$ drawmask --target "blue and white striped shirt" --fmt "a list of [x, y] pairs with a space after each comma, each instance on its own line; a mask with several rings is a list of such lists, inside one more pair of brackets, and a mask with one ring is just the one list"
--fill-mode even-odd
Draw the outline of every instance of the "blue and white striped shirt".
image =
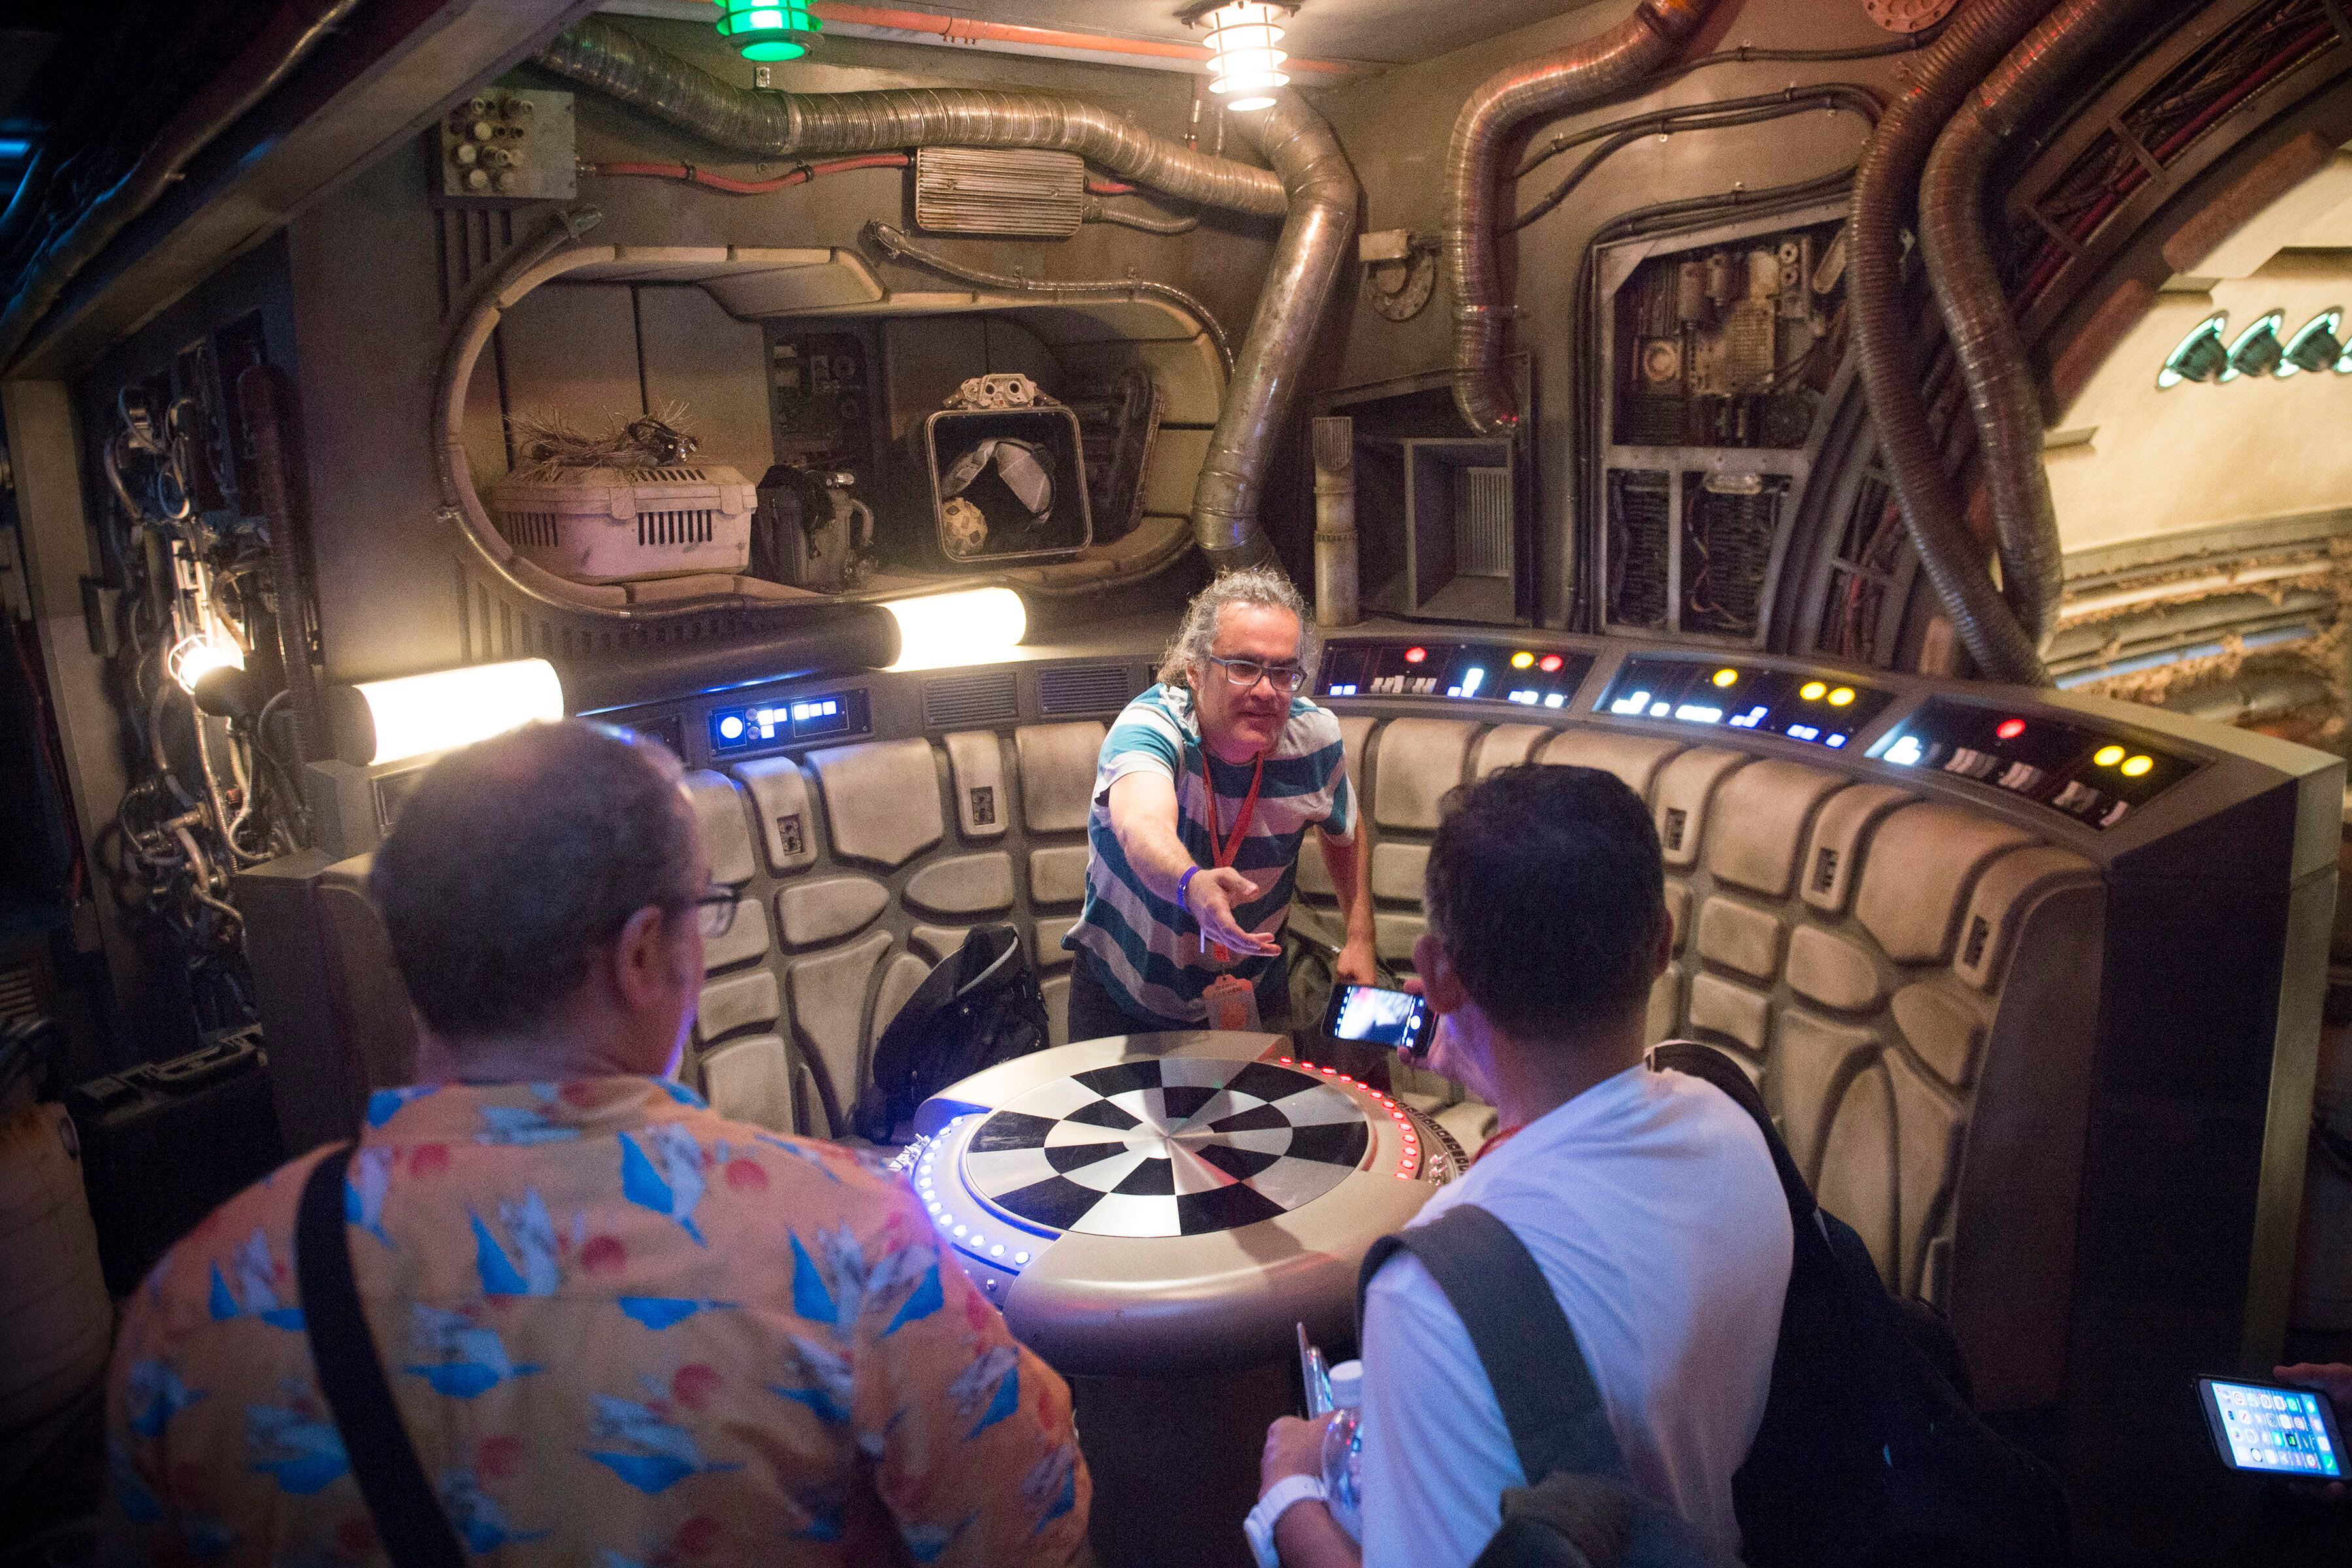
[[[1213, 864], [1201, 759], [1207, 754], [1219, 834], [1230, 833], [1251, 784], [1253, 764], [1226, 763], [1204, 752], [1189, 688], [1157, 684], [1133, 699], [1111, 726], [1100, 754], [1088, 828], [1090, 846], [1087, 896], [1080, 920], [1064, 938], [1065, 948], [1084, 952], [1129, 1010], [1176, 1027], [1199, 1026], [1206, 1018], [1203, 990], [1221, 973], [1257, 983], [1274, 959], [1243, 954], [1223, 964], [1201, 951], [1197, 923], [1182, 908], [1144, 887], [1111, 829], [1108, 795], [1114, 782], [1130, 773], [1150, 769], [1171, 778], [1178, 796], [1178, 834], [1199, 865]], [[1293, 894], [1297, 862], [1307, 826], [1318, 824], [1328, 837], [1346, 840], [1354, 831], [1356, 813], [1338, 719], [1302, 696], [1293, 698], [1286, 726], [1265, 758], [1264, 777], [1249, 831], [1233, 863], [1256, 884], [1258, 895], [1235, 909], [1236, 921], [1246, 930], [1277, 931]]]

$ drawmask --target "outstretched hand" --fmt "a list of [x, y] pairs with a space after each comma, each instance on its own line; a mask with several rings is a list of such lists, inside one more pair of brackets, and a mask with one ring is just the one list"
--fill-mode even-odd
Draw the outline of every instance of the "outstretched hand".
[[1209, 867], [1193, 873], [1185, 892], [1185, 904], [1209, 942], [1221, 944], [1238, 955], [1271, 956], [1280, 952], [1279, 942], [1244, 928], [1235, 918], [1235, 907], [1258, 894], [1258, 888], [1246, 875], [1231, 868]]

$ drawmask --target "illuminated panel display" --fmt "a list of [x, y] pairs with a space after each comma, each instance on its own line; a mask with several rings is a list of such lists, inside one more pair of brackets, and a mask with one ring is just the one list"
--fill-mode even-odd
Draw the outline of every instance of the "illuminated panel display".
[[1878, 759], [1895, 765], [1935, 770], [1975, 780], [2024, 796], [2103, 830], [2113, 826], [2135, 809], [2195, 772], [2200, 763], [2118, 733], [2041, 714], [2013, 714], [1935, 698], [1876, 749]]
[[1885, 709], [1893, 694], [1839, 675], [1783, 670], [1735, 663], [1645, 658], [1628, 659], [1596, 710], [1617, 715], [1758, 731], [1836, 750], [1843, 748]]
[[1445, 701], [1494, 701], [1556, 710], [1565, 709], [1591, 664], [1591, 655], [1500, 643], [1408, 642], [1339, 643], [1326, 647], [1317, 689], [1324, 697], [1423, 697]]
[[755, 703], [718, 707], [709, 711], [708, 721], [711, 751], [718, 756], [740, 755], [829, 737], [864, 734], [871, 729], [868, 694], [862, 688], [840, 691], [772, 698]]

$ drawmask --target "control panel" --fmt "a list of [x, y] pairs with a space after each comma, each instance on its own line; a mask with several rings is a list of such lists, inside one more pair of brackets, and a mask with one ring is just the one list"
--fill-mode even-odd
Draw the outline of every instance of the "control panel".
[[1755, 731], [1840, 750], [1886, 709], [1895, 693], [1841, 675], [1774, 668], [1758, 665], [1636, 657], [1626, 661], [1599, 701], [1597, 710], [1615, 715]]
[[1591, 655], [1496, 643], [1454, 641], [1417, 643], [1396, 641], [1331, 645], [1324, 652], [1317, 691], [1326, 697], [1408, 696], [1458, 701], [1489, 701], [1554, 710], [1565, 710], [1592, 664]]
[[714, 707], [708, 715], [709, 738], [713, 757], [727, 758], [753, 755], [817, 740], [861, 736], [872, 731], [870, 700], [866, 688], [853, 688], [823, 693], [797, 693], [790, 698], [773, 698], [752, 703]]
[[2026, 716], [1945, 698], [1931, 698], [1873, 751], [1878, 760], [1898, 767], [1930, 768], [1972, 779], [2031, 799], [2102, 830], [2113, 827], [2132, 811], [2195, 773], [2201, 763], [2118, 732], [2057, 719], [2040, 712]]

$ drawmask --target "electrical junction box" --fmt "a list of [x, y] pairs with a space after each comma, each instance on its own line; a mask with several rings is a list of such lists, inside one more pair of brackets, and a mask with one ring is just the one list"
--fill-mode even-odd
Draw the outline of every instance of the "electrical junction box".
[[578, 191], [572, 93], [551, 90], [490, 89], [457, 106], [439, 124], [441, 193], [445, 197], [511, 201], [574, 199]]

